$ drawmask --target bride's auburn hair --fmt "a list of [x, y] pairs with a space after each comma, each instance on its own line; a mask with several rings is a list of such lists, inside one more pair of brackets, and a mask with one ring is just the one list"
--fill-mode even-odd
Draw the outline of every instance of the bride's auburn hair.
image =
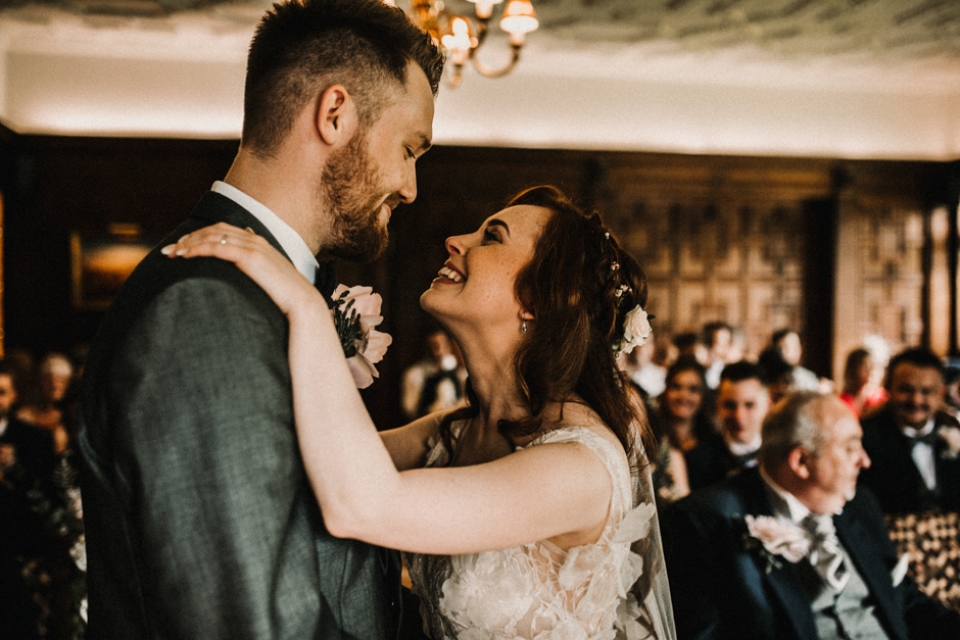
[[[646, 277], [636, 260], [623, 250], [596, 213], [586, 214], [555, 186], [539, 186], [523, 191], [508, 202], [507, 206], [527, 205], [545, 208], [552, 212], [536, 242], [532, 258], [518, 273], [514, 291], [523, 309], [534, 316], [514, 358], [519, 394], [531, 415], [516, 421], [502, 420], [497, 428], [515, 447], [540, 434], [543, 410], [548, 403], [568, 401], [575, 394], [584, 400], [616, 435], [629, 455], [634, 448], [638, 430], [648, 457], [655, 455], [655, 440], [641, 405], [631, 401], [628, 382], [615, 360], [624, 336], [624, 317], [638, 305], [645, 306], [647, 295]], [[449, 425], [453, 420], [475, 414], [475, 399], [469, 387], [467, 392], [473, 406], [450, 416], [440, 430], [449, 447]]]

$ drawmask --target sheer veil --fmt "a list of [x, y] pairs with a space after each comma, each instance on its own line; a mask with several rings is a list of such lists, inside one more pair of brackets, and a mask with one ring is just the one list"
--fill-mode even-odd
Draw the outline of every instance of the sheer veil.
[[635, 614], [636, 625], [624, 635], [618, 635], [617, 640], [623, 638], [634, 639], [676, 640], [673, 611], [663, 549], [651, 470], [639, 437], [630, 463], [633, 486], [633, 499], [635, 510], [647, 505], [654, 505], [647, 535], [632, 543], [631, 550], [640, 557], [642, 571], [630, 591], [636, 599], [637, 610]]

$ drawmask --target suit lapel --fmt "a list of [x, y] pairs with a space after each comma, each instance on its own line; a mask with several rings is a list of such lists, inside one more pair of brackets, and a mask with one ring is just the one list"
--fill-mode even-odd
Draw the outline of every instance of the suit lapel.
[[[818, 637], [808, 594], [797, 566], [781, 558], [779, 567], [773, 567], [768, 573], [765, 559], [760, 552], [752, 552], [754, 562], [769, 590], [777, 599], [785, 612], [798, 638], [814, 640]], [[756, 468], [744, 471], [740, 476], [744, 489], [743, 494], [747, 514], [773, 516], [773, 511], [765, 489], [765, 485]]]
[[867, 586], [876, 603], [876, 611], [888, 633], [892, 631], [896, 634], [894, 638], [907, 638], [907, 631], [902, 622], [902, 615], [897, 615], [898, 607], [889, 568], [872, 543], [873, 538], [858, 518], [850, 516], [849, 510], [845, 509], [844, 513], [834, 517], [837, 534], [847, 554]]

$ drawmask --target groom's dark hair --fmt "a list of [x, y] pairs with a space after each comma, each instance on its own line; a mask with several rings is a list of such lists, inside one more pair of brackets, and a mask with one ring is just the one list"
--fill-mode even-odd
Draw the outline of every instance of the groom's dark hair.
[[442, 55], [430, 36], [414, 25], [401, 9], [387, 5], [381, 0], [289, 0], [272, 6], [260, 22], [249, 49], [245, 87], [242, 143], [259, 156], [268, 157], [274, 153], [292, 127], [294, 120], [309, 100], [333, 84], [343, 84], [355, 100], [361, 125], [368, 126], [376, 120], [382, 108], [390, 99], [390, 90], [405, 84], [408, 63], [412, 60], [422, 68], [436, 96], [443, 65]]

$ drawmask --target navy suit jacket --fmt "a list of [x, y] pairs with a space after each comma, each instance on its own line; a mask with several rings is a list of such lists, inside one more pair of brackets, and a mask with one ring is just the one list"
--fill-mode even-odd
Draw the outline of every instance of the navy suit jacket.
[[[395, 603], [399, 598], [399, 571], [393, 572], [380, 550], [357, 541], [333, 538], [325, 529], [301, 460], [293, 420], [286, 317], [260, 288], [231, 263], [213, 259], [169, 259], [156, 248], [135, 269], [104, 318], [85, 370], [80, 417], [81, 476], [88, 552], [89, 635], [98, 638], [138, 638], [373, 640], [396, 637]], [[188, 220], [160, 245], [171, 243], [184, 234], [219, 221], [253, 229], [282, 251], [275, 239], [254, 216], [228, 198], [212, 192], [203, 197]]]
[[[678, 640], [708, 639], [751, 640], [817, 640], [815, 621], [800, 566], [779, 558], [780, 567], [769, 567], [766, 557], [755, 547], [748, 545], [744, 515], [773, 515], [758, 469], [748, 469], [736, 476], [677, 502], [663, 533]], [[960, 637], [960, 615], [921, 593], [908, 577], [895, 588], [890, 573], [898, 561], [876, 501], [867, 491], [860, 491], [835, 519], [837, 534], [871, 592], [881, 624], [891, 639]]]
[[[862, 471], [860, 477], [860, 484], [869, 487], [877, 497], [885, 513], [913, 513], [932, 510], [949, 511], [960, 511], [960, 458], [944, 457], [947, 443], [941, 439], [934, 447], [934, 452], [937, 486], [934, 491], [928, 489], [912, 457], [912, 444], [895, 423], [893, 413], [889, 405], [861, 421], [864, 433], [863, 445], [872, 462], [871, 467]], [[937, 416], [935, 429], [947, 424], [955, 426], [955, 422], [947, 423], [943, 417]]]
[[700, 439], [696, 446], [684, 454], [688, 475], [688, 479], [691, 490], [695, 490], [708, 486], [725, 478], [739, 471], [742, 467], [721, 436], [714, 433]]

